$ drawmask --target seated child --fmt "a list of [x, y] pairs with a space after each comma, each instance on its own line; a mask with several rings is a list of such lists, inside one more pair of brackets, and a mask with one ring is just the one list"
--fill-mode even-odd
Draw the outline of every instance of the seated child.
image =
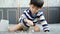
[[11, 31], [24, 30], [26, 31], [29, 30], [29, 29], [32, 25], [34, 27], [34, 31], [37, 32], [41, 31], [40, 30], [39, 26], [36, 25], [36, 24], [39, 20], [43, 28], [44, 33], [45, 32], [49, 32], [49, 28], [46, 20], [45, 19], [43, 12], [41, 9], [42, 9], [44, 2], [43, 0], [31, 0], [29, 6], [30, 4], [30, 8], [29, 8], [23, 12], [23, 13], [19, 19], [19, 22], [21, 22], [17, 25], [13, 27], [11, 27], [10, 26], [9, 31]]

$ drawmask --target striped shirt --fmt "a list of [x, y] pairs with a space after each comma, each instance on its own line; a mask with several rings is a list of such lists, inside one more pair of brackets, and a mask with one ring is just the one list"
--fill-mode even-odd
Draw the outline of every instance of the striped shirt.
[[19, 21], [25, 25], [26, 27], [30, 27], [29, 26], [24, 20], [24, 19], [28, 19], [31, 20], [35, 25], [35, 23], [40, 22], [43, 27], [43, 31], [44, 30], [50, 29], [48, 27], [47, 20], [46, 22], [44, 15], [42, 10], [41, 12], [41, 10], [37, 12], [37, 13], [32, 16], [32, 14], [30, 10], [28, 9], [26, 10], [25, 10], [19, 19]]

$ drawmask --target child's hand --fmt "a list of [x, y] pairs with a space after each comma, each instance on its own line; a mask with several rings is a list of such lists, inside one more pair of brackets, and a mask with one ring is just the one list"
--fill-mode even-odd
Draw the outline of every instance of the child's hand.
[[27, 19], [25, 20], [27, 23], [28, 24], [31, 26], [35, 25], [33, 23], [33, 22]]
[[32, 21], [28, 21], [28, 24], [31, 26], [33, 26], [33, 22]]

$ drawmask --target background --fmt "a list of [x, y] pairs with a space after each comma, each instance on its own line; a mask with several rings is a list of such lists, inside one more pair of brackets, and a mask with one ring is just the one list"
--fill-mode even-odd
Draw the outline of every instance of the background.
[[[3, 19], [9, 20], [9, 23], [12, 24], [17, 24], [18, 22], [18, 20], [20, 16], [23, 12], [25, 9], [29, 8], [29, 4], [30, 0], [0, 0], [0, 20]], [[47, 22], [50, 24], [60, 23], [60, 0], [44, 0], [45, 4], [44, 2], [44, 5], [42, 9], [45, 15]]]
[[[21, 31], [14, 32], [10, 32], [8, 31], [8, 27], [12, 27], [18, 24], [19, 23], [18, 19], [19, 21], [19, 18], [25, 9], [26, 10], [28, 7], [29, 9], [29, 4], [30, 0], [0, 0], [0, 34], [37, 34], [35, 33], [39, 34], [42, 33], [40, 34], [45, 34], [44, 30], [43, 32], [43, 28], [40, 24], [36, 24], [40, 27], [41, 32], [35, 32], [31, 31], [33, 30], [33, 27], [30, 28], [28, 32], [22, 32], [24, 31], [19, 32]], [[50, 32], [46, 32], [46, 34], [60, 34], [60, 0], [44, 0], [44, 5], [42, 9], [45, 15], [45, 17], [47, 21], [49, 24]], [[9, 25], [8, 23], [9, 21]]]

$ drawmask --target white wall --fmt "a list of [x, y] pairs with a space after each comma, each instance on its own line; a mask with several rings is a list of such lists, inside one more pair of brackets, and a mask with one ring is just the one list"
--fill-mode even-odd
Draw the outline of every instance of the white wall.
[[[0, 7], [29, 7], [29, 4], [30, 0], [0, 0]], [[51, 7], [55, 7], [60, 6], [60, 0], [44, 0], [45, 4], [44, 3], [44, 7], [48, 7], [46, 6]]]
[[30, 0], [21, 0], [20, 2], [20, 6], [23, 7], [29, 7], [29, 4]]
[[0, 0], [0, 7], [17, 7], [16, 2], [16, 0]]
[[[60, 6], [60, 0], [44, 0], [44, 7], [48, 7], [46, 6], [51, 7], [55, 7]], [[20, 1], [20, 3], [21, 5], [19, 6], [24, 7], [29, 7], [29, 2], [30, 0], [25, 1], [27, 0], [24, 0]]]
[[48, 7], [46, 6], [51, 7], [55, 7], [60, 6], [60, 0], [44, 0], [45, 4], [44, 3], [44, 7]]

